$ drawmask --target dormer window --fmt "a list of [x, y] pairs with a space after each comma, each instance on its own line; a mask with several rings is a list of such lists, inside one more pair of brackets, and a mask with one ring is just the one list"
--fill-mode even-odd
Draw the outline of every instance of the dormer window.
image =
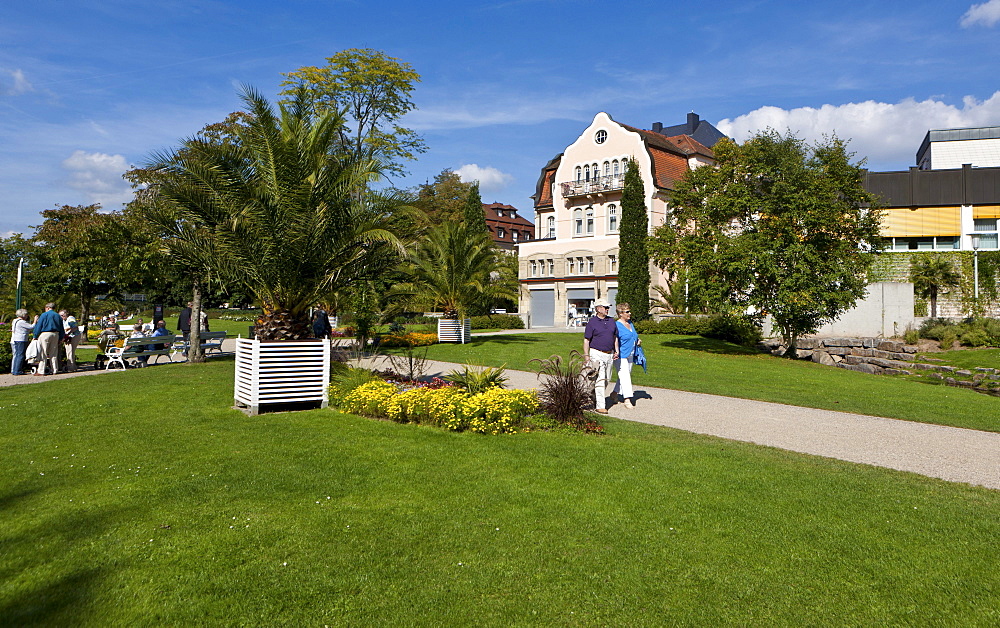
[[497, 231], [497, 237], [502, 240], [505, 236], [505, 232], [503, 228], [498, 226]]

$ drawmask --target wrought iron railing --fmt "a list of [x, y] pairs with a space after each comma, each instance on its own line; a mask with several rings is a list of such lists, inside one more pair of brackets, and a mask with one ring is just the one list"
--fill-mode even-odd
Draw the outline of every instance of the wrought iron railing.
[[589, 194], [621, 190], [623, 188], [624, 178], [623, 176], [608, 175], [594, 178], [588, 181], [573, 181], [560, 183], [562, 194], [565, 197], [577, 196]]

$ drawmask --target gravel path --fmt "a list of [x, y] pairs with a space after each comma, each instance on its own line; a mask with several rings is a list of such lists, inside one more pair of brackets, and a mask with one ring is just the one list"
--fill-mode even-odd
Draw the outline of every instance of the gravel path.
[[[1000, 433], [981, 431], [712, 395], [649, 387], [636, 387], [637, 406], [632, 410], [619, 403], [609, 407], [609, 415], [621, 419], [641, 422], [810, 454], [916, 473], [946, 480], [1000, 489]], [[536, 388], [538, 383], [534, 373], [507, 370], [511, 388]], [[461, 365], [441, 362], [428, 363], [428, 376], [445, 374]]]

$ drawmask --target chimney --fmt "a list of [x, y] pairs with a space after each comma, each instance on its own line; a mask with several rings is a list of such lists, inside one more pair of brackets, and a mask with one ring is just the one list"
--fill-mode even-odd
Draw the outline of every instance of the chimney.
[[652, 131], [656, 133], [662, 133], [662, 131], [663, 127], [662, 122], [654, 122], [652, 125]]
[[687, 113], [687, 134], [690, 135], [694, 133], [698, 126], [700, 121], [699, 115], [693, 112]]

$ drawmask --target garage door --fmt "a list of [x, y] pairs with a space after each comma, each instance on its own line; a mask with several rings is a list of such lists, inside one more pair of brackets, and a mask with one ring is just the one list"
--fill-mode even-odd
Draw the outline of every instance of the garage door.
[[551, 289], [543, 290], [531, 290], [530, 321], [532, 327], [553, 327], [555, 319], [555, 291]]
[[612, 307], [611, 312], [614, 313], [616, 309], [614, 309], [617, 304], [616, 299], [618, 288], [616, 287], [609, 287], [607, 290], [607, 297]]

